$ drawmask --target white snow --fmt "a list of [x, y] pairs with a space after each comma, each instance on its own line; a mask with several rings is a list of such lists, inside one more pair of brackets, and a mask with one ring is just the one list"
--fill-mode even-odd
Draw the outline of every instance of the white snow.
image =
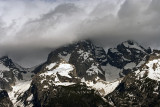
[[157, 91], [159, 87], [158, 84], [154, 89], [154, 91]]
[[79, 49], [77, 52], [80, 54], [83, 53], [83, 50]]
[[100, 80], [99, 80], [95, 83], [87, 81], [86, 82], [87, 86], [89, 86], [96, 90], [98, 90], [102, 96], [106, 96], [108, 94], [114, 91], [117, 86], [118, 86], [121, 81], [122, 80], [117, 80], [112, 82], [108, 82]]
[[145, 52], [143, 48], [142, 48], [136, 43], [135, 43], [132, 45], [128, 44], [128, 42], [125, 42], [123, 43], [125, 47], [136, 49], [141, 51]]
[[89, 55], [89, 53], [88, 52], [85, 52], [79, 56], [83, 56], [84, 60], [88, 59]]
[[[155, 59], [153, 60], [148, 62], [146, 65], [148, 68], [143, 68], [142, 71], [138, 70], [137, 72], [136, 70], [136, 76], [137, 74], [139, 79], [140, 78], [144, 77], [144, 74], [147, 74], [147, 77], [153, 80], [160, 81], [160, 59]], [[154, 70], [154, 66], [155, 64], [155, 68]]]
[[6, 78], [2, 78], [7, 82], [9, 82]]
[[[156, 60], [158, 59], [151, 61], [147, 64], [146, 64], [149, 68], [149, 72], [148, 77], [151, 79], [155, 80], [160, 81], [160, 59]], [[157, 66], [155, 70], [154, 71], [153, 67], [155, 63], [156, 65]]]
[[9, 71], [10, 69], [1, 63], [0, 64], [0, 71]]
[[[63, 71], [60, 72], [58, 72], [59, 75], [64, 76], [69, 78], [73, 78], [69, 75], [68, 76], [69, 72]], [[73, 70], [73, 69], [72, 68], [72, 70]]]
[[131, 53], [131, 52], [128, 48], [127, 50], [126, 48], [127, 52]]
[[46, 85], [42, 88], [48, 88], [48, 86]]
[[81, 53], [80, 57], [83, 57], [84, 61], [89, 58], [89, 54], [91, 53], [87, 52], [84, 52], [84, 51], [80, 49], [78, 52], [80, 55]]
[[90, 68], [86, 71], [87, 74], [91, 76], [92, 75], [100, 73], [103, 74], [101, 70], [99, 70], [97, 66], [94, 65], [96, 64], [92, 64]]
[[13, 90], [9, 92], [8, 93], [9, 96], [11, 101], [12, 101], [15, 106], [16, 104], [17, 98], [18, 96], [23, 94], [23, 93], [29, 89], [31, 81], [17, 81], [15, 85], [16, 86], [12, 86]]
[[81, 82], [85, 82], [85, 78], [83, 77], [81, 80]]
[[75, 84], [76, 83], [70, 82], [65, 82], [61, 83], [54, 83], [55, 85], [60, 86], [67, 86]]
[[65, 63], [60, 63], [59, 66], [54, 69], [50, 71], [48, 71], [44, 73], [40, 74], [40, 76], [53, 75], [51, 74], [55, 75], [57, 73], [61, 75], [61, 76], [65, 76], [71, 78], [71, 77], [72, 76], [68, 75], [70, 71], [72, 71], [74, 69], [72, 65]]
[[57, 64], [55, 63], [51, 63], [51, 64], [45, 67], [49, 70], [50, 70]]
[[27, 101], [32, 101], [33, 97], [33, 94], [31, 94], [27, 99]]
[[130, 97], [134, 97], [134, 95], [130, 93], [128, 93], [129, 98]]

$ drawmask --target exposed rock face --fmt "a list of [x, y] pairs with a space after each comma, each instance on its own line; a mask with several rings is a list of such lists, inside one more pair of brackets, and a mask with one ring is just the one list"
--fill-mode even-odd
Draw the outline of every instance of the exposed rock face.
[[160, 70], [160, 53], [159, 51], [155, 51], [146, 59], [148, 59], [145, 64], [140, 67], [139, 70], [135, 71], [132, 73], [127, 75], [120, 84], [113, 92], [106, 96], [106, 99], [108, 99], [108, 103], [109, 102], [115, 106], [125, 106], [148, 107], [158, 107], [160, 104]]
[[[63, 47], [57, 49], [49, 54], [47, 61], [36, 68], [33, 72], [29, 72], [29, 69], [25, 69], [12, 62], [8, 57], [1, 58], [0, 67], [0, 84], [0, 88], [8, 90], [8, 94], [13, 102], [14, 106], [27, 107], [52, 107], [50, 106], [57, 107], [106, 107], [115, 106], [119, 107], [130, 106], [159, 106], [160, 102], [160, 98], [159, 94], [160, 90], [160, 72], [159, 74], [160, 66], [160, 52], [155, 50], [152, 54], [150, 49], [146, 49], [136, 43], [137, 42], [129, 41], [124, 42], [113, 49], [109, 49], [107, 56], [103, 48], [93, 45], [91, 41], [85, 40], [87, 41], [82, 41]], [[114, 79], [109, 82], [108, 78]], [[18, 82], [14, 83], [18, 78]], [[35, 77], [31, 78], [33, 74]], [[13, 88], [13, 91], [9, 91]], [[6, 96], [7, 99], [7, 93]]]
[[82, 41], [84, 42], [79, 42], [74, 50], [71, 55], [69, 62], [70, 63], [74, 65], [75, 65], [77, 71], [77, 75], [82, 78], [84, 77], [87, 80], [93, 80], [97, 77], [99, 77], [104, 80], [105, 80], [104, 73], [104, 72], [101, 67], [100, 63], [97, 63], [101, 61], [99, 60], [97, 60], [95, 54], [93, 50], [94, 50], [93, 44], [91, 44], [91, 43], [87, 41]]
[[106, 54], [103, 48], [94, 46], [91, 41], [87, 40], [83, 41], [82, 41], [75, 43], [74, 44], [59, 48], [49, 54], [47, 62], [46, 62], [36, 69], [35, 70], [34, 72], [36, 73], [43, 69], [43, 67], [46, 63], [47, 64], [55, 62], [60, 61], [60, 59], [62, 59], [71, 64], [75, 66], [78, 77], [85, 78], [87, 80], [93, 80], [98, 77], [104, 80], [105, 80], [104, 72], [101, 67], [101, 66], [106, 64], [107, 63]]
[[[40, 88], [40, 86], [39, 84], [35, 84], [33, 83], [32, 85], [31, 92], [30, 96], [26, 96], [25, 104], [27, 105], [32, 103], [35, 107], [46, 107], [50, 106], [55, 107], [90, 107], [97, 107], [105, 105], [107, 105], [107, 103], [105, 103], [101, 97], [96, 91], [92, 89], [87, 89], [89, 88], [85, 85], [81, 84], [77, 84], [66, 86], [55, 86], [55, 85], [47, 87], [46, 89]], [[31, 96], [33, 96], [33, 98], [31, 102], [28, 100], [27, 99]], [[28, 93], [30, 93], [29, 91]]]
[[[1, 92], [3, 92], [2, 95], [5, 95], [4, 98], [1, 99], [0, 103], [0, 107], [12, 107], [15, 102], [16, 102], [16, 98], [24, 93], [25, 90], [28, 90], [24, 88], [26, 88], [29, 84], [31, 79], [32, 79], [32, 74], [35, 75], [32, 73], [31, 73], [30, 69], [27, 69], [23, 68], [17, 64], [12, 61], [11, 59], [6, 56], [5, 56], [1, 58], [0, 59], [0, 90], [6, 90]], [[12, 104], [11, 102], [12, 100]], [[16, 106], [15, 104], [14, 106]]]
[[44, 71], [39, 72], [33, 79], [31, 85], [29, 89], [23, 96], [18, 98], [20, 100], [19, 101], [23, 102], [25, 106], [32, 106], [30, 105], [37, 107], [46, 107], [50, 106], [57, 107], [96, 107], [108, 105], [107, 104], [101, 97], [99, 93], [91, 88], [90, 88], [83, 83], [80, 83], [80, 78], [77, 77], [76, 70], [74, 66], [64, 61], [59, 61], [61, 62], [54, 63], [48, 64], [50, 65], [45, 65], [44, 70]]
[[13, 105], [9, 98], [7, 91], [3, 90], [0, 90], [0, 107], [13, 107]]
[[146, 49], [141, 46], [137, 43], [133, 41], [129, 41], [131, 40], [127, 41], [126, 41], [118, 45], [117, 48], [111, 48], [108, 50], [107, 57], [108, 62], [109, 66], [112, 66], [118, 68], [120, 73], [119, 72], [120, 77], [122, 77], [126, 75], [131, 72], [132, 72], [133, 68], [140, 66], [140, 64], [143, 64], [146, 60], [146, 56], [150, 54], [152, 52], [150, 48]]
[[96, 46], [95, 45], [95, 49], [93, 50], [95, 50], [95, 54], [96, 58], [100, 65], [105, 66], [107, 63], [107, 55], [105, 51], [102, 47]]
[[137, 64], [141, 61], [143, 60], [144, 56], [145, 56], [151, 53], [151, 51], [149, 48], [148, 50], [144, 48], [137, 43], [133, 41], [125, 41], [127, 42], [123, 42], [123, 43], [118, 45], [117, 48], [112, 48], [108, 50], [108, 54], [107, 55], [108, 61], [111, 65], [116, 66], [116, 67], [121, 69], [125, 67], [124, 66], [128, 63], [133, 62]]
[[0, 59], [0, 88], [3, 89], [8, 90], [12, 90], [11, 84], [12, 85], [14, 85], [16, 80], [15, 81], [15, 77], [20, 78], [21, 76], [19, 72], [18, 73], [18, 69], [14, 66], [14, 64], [11, 59], [10, 59], [6, 56], [1, 58]]
[[[5, 90], [10, 91], [12, 90], [12, 86], [15, 85], [16, 79], [19, 80], [25, 80], [27, 75], [29, 75], [26, 73], [30, 72], [29, 69], [22, 68], [22, 67], [15, 63], [9, 58], [7, 57], [9, 56], [3, 56], [5, 57], [1, 57], [0, 60], [0, 88]], [[26, 77], [23, 77], [24, 76]]]

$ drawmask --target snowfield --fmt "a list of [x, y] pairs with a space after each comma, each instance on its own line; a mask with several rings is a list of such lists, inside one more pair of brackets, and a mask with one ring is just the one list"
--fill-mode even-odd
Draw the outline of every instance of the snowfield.
[[118, 86], [122, 79], [118, 79], [120, 80], [116, 80], [112, 82], [110, 82], [99, 80], [95, 83], [88, 81], [85, 82], [87, 85], [88, 86], [92, 87], [93, 89], [98, 90], [101, 95], [101, 96], [105, 96], [110, 93], [114, 91], [117, 86]]
[[45, 68], [49, 68], [49, 71], [48, 71], [44, 73], [40, 74], [40, 76], [45, 76], [54, 74], [52, 75], [55, 75], [57, 73], [62, 76], [69, 77], [67, 78], [72, 78], [69, 74], [70, 71], [74, 70], [73, 66], [69, 64], [65, 63], [60, 63], [60, 65], [54, 69], [52, 71], [51, 69], [57, 64], [53, 63], [51, 64]]
[[15, 85], [11, 87], [13, 88], [13, 90], [9, 92], [8, 93], [8, 94], [10, 98], [10, 99], [15, 106], [18, 105], [21, 105], [21, 106], [22, 107], [23, 107], [23, 103], [22, 105], [19, 103], [21, 102], [17, 102], [17, 99], [19, 95], [23, 95], [25, 91], [27, 91], [29, 89], [31, 82], [32, 81], [17, 81]]
[[137, 72], [136, 70], [136, 76], [137, 74], [138, 78], [141, 78], [145, 76], [146, 73], [147, 75], [147, 77], [153, 80], [160, 81], [160, 59], [155, 59], [151, 61], [150, 61], [145, 65], [148, 67], [143, 68], [142, 71], [138, 70]]
[[4, 65], [2, 65], [4, 64], [0, 62], [0, 71], [9, 71], [10, 69]]

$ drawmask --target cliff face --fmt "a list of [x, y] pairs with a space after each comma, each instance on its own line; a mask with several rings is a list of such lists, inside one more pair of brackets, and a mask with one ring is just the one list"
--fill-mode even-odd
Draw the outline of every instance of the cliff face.
[[112, 105], [117, 106], [138, 106], [136, 107], [145, 106], [149, 106], [158, 107], [160, 103], [160, 99], [159, 101], [160, 95], [160, 73], [160, 51], [155, 51], [150, 55], [148, 56], [146, 62], [142, 65], [141, 65], [139, 69], [135, 71], [124, 77], [124, 78], [117, 88], [111, 93], [105, 97]]
[[[90, 41], [82, 41], [63, 47], [57, 49], [50, 53], [46, 62], [32, 70], [22, 68], [10, 60], [4, 57], [0, 64], [1, 74], [0, 80], [6, 82], [1, 82], [1, 88], [7, 90], [8, 95], [6, 91], [2, 91], [0, 102], [1, 106], [13, 106], [28, 107], [32, 106], [39, 107], [51, 107], [49, 106], [58, 107], [106, 107], [115, 106], [119, 107], [130, 106], [135, 106], [139, 107], [144, 106], [159, 106], [160, 102], [160, 94], [159, 96], [160, 88], [160, 51], [156, 50], [155, 49], [152, 53], [151, 49], [146, 49], [141, 46], [137, 43], [133, 41], [127, 41], [122, 43], [117, 46], [117, 48], [109, 49], [107, 55], [104, 50], [104, 49], [96, 46]], [[7, 105], [3, 102], [9, 102], [9, 105]], [[12, 105], [11, 100], [13, 103]]]
[[8, 95], [7, 91], [3, 90], [0, 90], [0, 107], [14, 107]]
[[43, 65], [51, 63], [60, 61], [62, 59], [71, 64], [75, 66], [77, 75], [78, 77], [83, 78], [86, 80], [93, 80], [98, 77], [104, 80], [105, 80], [105, 73], [101, 66], [106, 64], [107, 63], [106, 54], [103, 48], [97, 47], [90, 41], [88, 40], [84, 40], [86, 41], [80, 41], [76, 43], [63, 47], [59, 48], [55, 50], [49, 54], [47, 62], [44, 63], [46, 64], [43, 64], [33, 72], [38, 73], [42, 68], [43, 70]]
[[46, 107], [51, 106], [56, 107], [60, 106], [61, 107], [96, 107], [108, 105], [107, 104], [101, 97], [98, 91], [88, 87], [85, 83], [81, 83], [81, 80], [78, 76], [77, 78], [76, 70], [74, 66], [62, 60], [58, 63], [52, 63], [48, 65], [45, 66], [44, 70], [39, 72], [33, 79], [30, 88], [24, 94], [24, 95], [18, 98], [20, 100], [18, 101], [24, 102], [24, 105], [27, 106], [33, 106], [33, 105], [37, 107]]

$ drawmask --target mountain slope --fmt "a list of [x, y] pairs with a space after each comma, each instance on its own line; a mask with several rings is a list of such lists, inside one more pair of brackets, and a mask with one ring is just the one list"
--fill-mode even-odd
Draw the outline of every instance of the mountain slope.
[[7, 91], [3, 90], [0, 90], [0, 107], [13, 107], [13, 105], [10, 99], [9, 98]]
[[7, 57], [9, 56], [5, 56], [0, 58], [0, 89], [7, 91], [6, 93], [8, 93], [5, 95], [9, 96], [8, 95], [10, 96], [6, 99], [10, 99], [11, 100], [13, 104], [17, 101], [17, 97], [22, 94], [27, 90], [27, 85], [29, 89], [29, 87], [32, 79], [32, 76], [35, 74], [33, 73], [28, 69], [24, 68], [19, 65], [15, 63], [9, 58]]
[[17, 78], [19, 81], [20, 79], [24, 79], [23, 78], [21, 74], [21, 72], [22, 72], [24, 71], [20, 71], [20, 69], [16, 67], [14, 63], [13, 63], [11, 59], [10, 60], [7, 56], [3, 56], [5, 57], [0, 58], [0, 84], [1, 82], [0, 87], [1, 89], [10, 90], [11, 92], [12, 88], [11, 86], [15, 84]]
[[147, 57], [147, 61], [137, 70], [126, 76], [119, 85], [113, 92], [106, 96], [106, 99], [108, 99], [108, 102], [113, 105], [116, 106], [146, 106], [153, 107], [157, 106], [158, 107], [160, 103], [160, 87], [160, 51], [154, 51], [152, 54]]
[[160, 78], [159, 74], [160, 66], [160, 52], [156, 51], [152, 52], [151, 49], [146, 49], [141, 46], [137, 43], [133, 41], [127, 41], [123, 42], [116, 47], [118, 48], [109, 49], [107, 55], [103, 48], [96, 46], [89, 40], [84, 40], [62, 47], [58, 48], [50, 53], [48, 57], [47, 61], [33, 69], [26, 69], [20, 66], [7, 57], [0, 58], [0, 88], [8, 91], [10, 99], [6, 96], [7, 101], [11, 100], [10, 106], [11, 105], [23, 107], [27, 107], [36, 106], [34, 107], [58, 106], [69, 107], [67, 106], [76, 107], [98, 107], [121, 106], [156, 106], [159, 102], [159, 84]]
[[105, 64], [106, 62], [106, 55], [104, 49], [99, 47], [94, 46], [91, 41], [87, 40], [83, 41], [80, 41], [64, 47], [59, 48], [55, 50], [49, 54], [47, 62], [46, 62], [33, 71], [36, 73], [43, 69], [43, 65], [56, 62], [60, 60], [61, 59], [66, 60], [64, 61], [68, 62], [76, 67], [76, 70], [78, 77], [84, 78], [86, 80], [93, 80], [98, 77], [104, 80], [105, 80], [105, 76], [104, 75], [105, 73], [101, 67], [101, 64]]
[[80, 78], [78, 77], [77, 76], [75, 67], [72, 65], [63, 60], [60, 61], [55, 63], [48, 64], [50, 65], [45, 65], [44, 69], [37, 74], [33, 79], [30, 87], [22, 96], [18, 97], [18, 101], [17, 106], [22, 106], [21, 104], [25, 104], [23, 106], [34, 106], [39, 107], [44, 106], [44, 107], [48, 106], [52, 106], [73, 107], [87, 107], [85, 106], [91, 107], [95, 107], [104, 106], [108, 104], [101, 98], [101, 96], [98, 91], [96, 91], [93, 89], [89, 87], [84, 83], [82, 83]]
[[104, 68], [106, 72], [105, 76], [106, 76], [107, 81], [111, 81], [117, 78], [122, 77], [123, 77], [129, 73], [133, 71], [132, 70], [138, 67], [146, 61], [146, 56], [150, 54], [152, 52], [150, 48], [146, 49], [144, 48], [136, 42], [134, 41], [129, 40], [127, 41], [120, 43], [122, 44], [117, 45], [117, 48], [111, 48], [108, 50], [107, 57], [107, 62], [108, 60], [107, 66], [103, 67]]

